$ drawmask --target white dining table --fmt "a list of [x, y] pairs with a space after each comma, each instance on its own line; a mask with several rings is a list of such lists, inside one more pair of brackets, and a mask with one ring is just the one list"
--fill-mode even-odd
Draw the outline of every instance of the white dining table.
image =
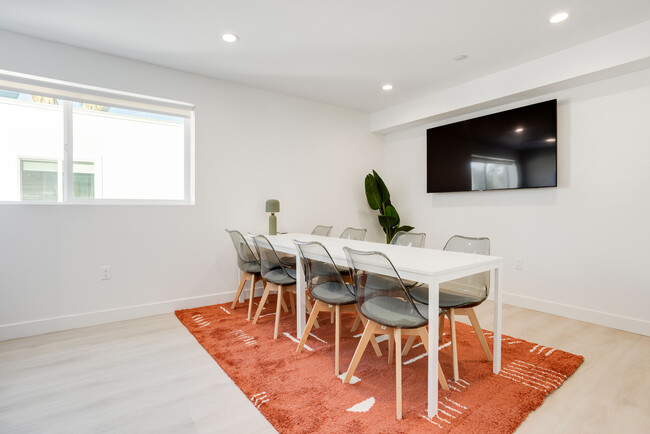
[[[393, 263], [401, 278], [426, 283], [429, 287], [429, 303], [428, 307], [429, 329], [428, 348], [438, 348], [438, 321], [439, 285], [443, 282], [491, 270], [494, 307], [493, 373], [498, 374], [501, 368], [501, 334], [502, 306], [500, 284], [500, 270], [502, 266], [502, 257], [453, 252], [433, 249], [408, 247], [365, 241], [351, 240], [300, 233], [286, 233], [267, 237], [278, 252], [296, 255], [297, 263], [297, 286], [296, 290], [297, 334], [298, 340], [302, 335], [306, 324], [305, 303], [305, 279], [302, 265], [293, 240], [302, 241], [318, 241], [326, 247], [335, 263], [342, 266], [348, 266], [343, 247], [366, 251], [378, 251], [387, 255]], [[430, 418], [436, 416], [438, 409], [438, 351], [430, 351], [427, 360], [428, 402], [427, 413]], [[363, 264], [358, 267], [363, 269]]]

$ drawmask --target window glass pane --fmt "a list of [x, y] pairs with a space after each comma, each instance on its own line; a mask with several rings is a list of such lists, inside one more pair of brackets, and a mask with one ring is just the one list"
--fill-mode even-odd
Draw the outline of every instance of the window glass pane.
[[95, 197], [94, 194], [95, 190], [94, 185], [94, 163], [90, 162], [75, 162], [73, 164], [73, 181], [74, 195], [76, 198], [91, 199]]
[[[139, 199], [184, 200], [184, 162], [185, 148], [184, 119], [175, 117], [89, 104], [73, 103], [73, 137], [75, 197], [90, 197], [112, 199]], [[88, 172], [90, 163], [93, 171]], [[83, 161], [87, 164], [76, 164]]]
[[61, 164], [57, 163], [63, 159], [63, 104], [55, 99], [15, 92], [0, 90], [0, 118], [2, 125], [0, 129], [0, 201], [17, 201], [21, 200], [38, 201], [62, 201]]
[[56, 161], [45, 161], [21, 160], [21, 200], [28, 201], [57, 201], [58, 197], [58, 165]]

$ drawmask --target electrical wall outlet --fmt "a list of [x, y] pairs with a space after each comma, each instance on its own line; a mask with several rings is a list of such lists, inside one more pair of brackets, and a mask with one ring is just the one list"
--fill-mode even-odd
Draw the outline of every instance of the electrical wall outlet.
[[523, 261], [522, 257], [515, 257], [515, 267], [514, 265], [515, 270], [519, 270], [519, 271], [523, 270]]
[[106, 266], [101, 266], [100, 269], [100, 280], [110, 280], [112, 277], [112, 273], [110, 264]]

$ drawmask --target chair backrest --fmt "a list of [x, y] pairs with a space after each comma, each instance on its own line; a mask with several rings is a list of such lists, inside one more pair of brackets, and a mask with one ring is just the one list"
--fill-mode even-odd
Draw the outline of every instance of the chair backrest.
[[311, 233], [312, 235], [329, 236], [331, 232], [333, 227], [329, 226], [317, 225], [313, 230]]
[[240, 232], [236, 230], [230, 230], [226, 229], [226, 232], [230, 235], [238, 257], [238, 266], [243, 271], [247, 271], [252, 267], [258, 267], [260, 263], [258, 259], [253, 252], [246, 240]]
[[320, 242], [302, 242], [294, 240], [294, 242], [304, 267], [305, 277], [308, 291], [311, 293], [314, 288], [321, 285], [328, 285], [330, 290], [349, 292], [351, 295], [356, 296], [350, 285], [346, 284], [340, 272], [327, 249]]
[[423, 248], [425, 243], [426, 235], [425, 233], [415, 233], [400, 231], [395, 234], [391, 240], [390, 244], [404, 246], [416, 247]]
[[380, 252], [368, 252], [343, 247], [350, 269], [357, 296], [359, 309], [364, 316], [383, 325], [394, 327], [419, 327], [427, 322], [426, 318], [420, 313], [393, 264], [387, 256]]
[[[490, 271], [484, 272], [461, 278], [443, 284], [443, 290], [447, 290], [460, 293], [465, 294], [484, 299], [489, 295], [490, 279]], [[457, 235], [453, 235], [448, 241], [442, 250], [485, 255], [490, 255], [490, 242], [489, 238], [475, 238]]]
[[341, 234], [339, 238], [344, 239], [354, 240], [358, 240], [363, 241], [365, 238], [365, 234], [366, 236], [367, 229], [360, 229], [349, 227], [348, 226]]
[[296, 280], [287, 272], [287, 268], [282, 263], [277, 253], [271, 243], [265, 236], [260, 234], [261, 235], [251, 235], [259, 256], [261, 265], [261, 273], [265, 280], [267, 276], [271, 276], [271, 281], [275, 281], [278, 277], [283, 278], [285, 277]]

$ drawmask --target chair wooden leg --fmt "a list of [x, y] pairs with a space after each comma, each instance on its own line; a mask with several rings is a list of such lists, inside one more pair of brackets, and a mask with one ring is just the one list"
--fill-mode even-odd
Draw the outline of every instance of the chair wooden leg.
[[397, 419], [402, 419], [402, 370], [401, 347], [401, 328], [394, 328], [394, 336], [390, 336], [393, 338], [395, 349], [396, 378], [396, 405]]
[[240, 281], [235, 297], [231, 306], [231, 310], [235, 308], [239, 298], [241, 294], [246, 281], [250, 276], [250, 273], [244, 272]]
[[280, 302], [283, 310], [285, 311], [283, 312], [288, 312], [289, 310], [285, 300], [284, 301], [284, 297], [277, 296], [280, 298]]
[[279, 332], [279, 327], [281, 312], [281, 307], [283, 299], [284, 291], [284, 289], [282, 285], [278, 285], [278, 292], [277, 290], [278, 297], [276, 309], [276, 314], [274, 332], [274, 339], [277, 339]]
[[256, 274], [251, 274], [251, 286], [249, 298], [249, 303], [248, 307], [247, 320], [250, 321], [252, 313], [253, 302], [254, 298], [256, 281]]
[[317, 299], [312, 309], [304, 331], [300, 342], [295, 352], [300, 352], [305, 344], [306, 341], [313, 326], [317, 316], [320, 311], [323, 304], [324, 303]]
[[[420, 327], [417, 331], [421, 339], [426, 352], [429, 353], [428, 342], [428, 332], [426, 327]], [[445, 375], [441, 367], [440, 362], [438, 362], [438, 376], [439, 382], [443, 390], [449, 390]]]
[[395, 345], [395, 342], [393, 333], [388, 334], [388, 362], [389, 366], [392, 362], [393, 356], [393, 349]]
[[377, 341], [376, 340], [375, 336], [371, 336], [370, 341], [371, 344], [376, 354], [376, 356], [381, 357], [382, 355], [382, 353]]
[[296, 313], [295, 297], [295, 293], [293, 297], [292, 294], [289, 294], [289, 296], [291, 308], [292, 315], [295, 315]]
[[[305, 299], [306, 308], [307, 308], [310, 313], [312, 310], [312, 304], [311, 304], [309, 296], [306, 296]], [[316, 317], [314, 324], [314, 328], [318, 329], [320, 326]]]
[[[377, 356], [380, 357], [382, 356], [382, 353], [377, 341], [376, 340], [376, 339], [374, 335], [370, 337], [370, 342]], [[358, 312], [357, 317], [364, 326], [364, 330], [368, 321], [369, 321]]]
[[256, 324], [263, 308], [268, 298], [268, 296], [273, 287], [277, 287], [276, 285], [271, 283], [267, 282], [261, 299], [252, 324]]
[[340, 326], [341, 318], [340, 305], [335, 305], [335, 369], [335, 376], [339, 376], [339, 358], [340, 336]]
[[352, 360], [348, 368], [348, 370], [343, 383], [349, 383], [363, 354], [368, 342], [373, 335], [374, 331], [377, 326], [376, 322], [368, 320], [365, 327], [364, 332], [356, 349]]
[[355, 332], [360, 324], [361, 324], [361, 314], [357, 314], [357, 316], [350, 331], [353, 332]]
[[485, 354], [488, 361], [493, 361], [492, 355], [489, 348], [481, 327], [480, 326], [478, 319], [473, 308], [469, 308], [462, 313], [466, 313], [469, 317], [471, 323], [473, 327]]
[[444, 333], [443, 334], [445, 320], [444, 317], [445, 316], [444, 314], [439, 316], [439, 343], [443, 343], [443, 339]]
[[449, 315], [450, 322], [451, 338], [452, 354], [453, 374], [455, 381], [459, 380], [458, 358], [457, 351], [456, 331], [455, 324], [455, 309], [453, 308], [448, 311]]
[[412, 336], [409, 336], [405, 345], [402, 352], [402, 356], [406, 356], [410, 350], [414, 342], [416, 337], [414, 335], [410, 335]]
[[[265, 287], [266, 289], [267, 281], [262, 278], [263, 285], [264, 289]], [[260, 304], [264, 304], [264, 305], [268, 302], [268, 298], [264, 303], [260, 303]]]

